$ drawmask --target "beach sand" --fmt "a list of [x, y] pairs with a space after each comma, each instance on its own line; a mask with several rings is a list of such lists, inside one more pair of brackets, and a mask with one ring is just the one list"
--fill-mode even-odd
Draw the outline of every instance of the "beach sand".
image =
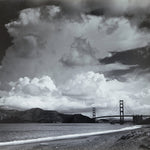
[[9, 146], [2, 146], [1, 145], [0, 150], [150, 150], [150, 127], [148, 126], [146, 126], [139, 129], [127, 131], [118, 132], [114, 133], [104, 134], [95, 136], [91, 136], [82, 138], [71, 139], [65, 140], [52, 141], [48, 142], [43, 142], [28, 144], [17, 145]]

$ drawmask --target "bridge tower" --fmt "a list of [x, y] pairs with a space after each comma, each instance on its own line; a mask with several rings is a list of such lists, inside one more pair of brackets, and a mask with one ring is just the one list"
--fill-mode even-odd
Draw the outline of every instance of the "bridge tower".
[[120, 124], [124, 124], [124, 101], [122, 100], [119, 101], [120, 115]]
[[94, 106], [92, 109], [92, 114], [93, 116], [91, 117], [96, 118], [96, 108]]

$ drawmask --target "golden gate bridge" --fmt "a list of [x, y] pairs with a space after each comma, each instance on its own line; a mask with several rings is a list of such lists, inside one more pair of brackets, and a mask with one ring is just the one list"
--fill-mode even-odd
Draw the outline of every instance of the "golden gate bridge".
[[96, 113], [96, 107], [93, 107], [92, 111], [93, 115], [92, 113], [93, 117], [93, 119], [96, 121], [103, 119], [110, 118], [119, 118], [119, 120], [120, 124], [124, 124], [125, 120], [125, 118], [131, 118], [133, 123], [135, 124], [139, 124], [144, 118], [150, 118], [150, 115], [137, 115], [125, 114], [124, 111], [124, 102], [125, 101], [121, 100], [119, 102], [119, 114], [115, 115], [98, 116], [97, 118]]

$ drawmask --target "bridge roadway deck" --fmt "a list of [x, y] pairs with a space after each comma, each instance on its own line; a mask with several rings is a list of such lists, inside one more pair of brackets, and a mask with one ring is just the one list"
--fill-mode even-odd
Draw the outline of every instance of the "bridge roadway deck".
[[[110, 115], [108, 116], [103, 116], [95, 117], [95, 119], [108, 118], [118, 118], [119, 117], [120, 119], [120, 115]], [[127, 118], [132, 117], [137, 115], [124, 115], [124, 118]], [[146, 118], [150, 118], [150, 115], [141, 115], [141, 116]], [[140, 116], [140, 115], [139, 114], [139, 116]]]

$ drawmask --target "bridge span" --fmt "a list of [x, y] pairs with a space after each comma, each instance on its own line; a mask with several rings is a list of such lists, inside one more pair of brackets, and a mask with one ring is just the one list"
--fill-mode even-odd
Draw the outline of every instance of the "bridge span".
[[[93, 119], [97, 119], [110, 118], [120, 118], [120, 115], [110, 115], [106, 116], [102, 116], [96, 117]], [[124, 118], [133, 118], [135, 116], [142, 116], [144, 118], [150, 118], [150, 115], [124, 115]]]
[[124, 119], [127, 118], [132, 118], [133, 123], [136, 124], [140, 124], [143, 120], [145, 118], [150, 118], [150, 115], [141, 115], [137, 114], [139, 115], [124, 114], [124, 102], [125, 101], [121, 100], [119, 102], [119, 114], [117, 115], [109, 115], [96, 117], [96, 109], [97, 108], [93, 107], [93, 119], [96, 121], [108, 118], [119, 118], [120, 122], [120, 124], [124, 124]]

